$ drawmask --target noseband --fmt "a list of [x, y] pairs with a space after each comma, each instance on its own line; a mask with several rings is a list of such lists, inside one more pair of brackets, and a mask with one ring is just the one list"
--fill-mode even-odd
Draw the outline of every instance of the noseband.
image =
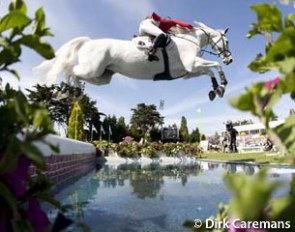
[[230, 51], [227, 49], [225, 49], [226, 45], [224, 39], [222, 39], [226, 36], [224, 34], [220, 32], [221, 38], [220, 36], [220, 40], [222, 40], [223, 48], [221, 49], [217, 44], [218, 41], [216, 42], [212, 39], [209, 33], [202, 28], [200, 28], [205, 34], [207, 36], [208, 40], [208, 44], [212, 44], [211, 45], [214, 49], [218, 51], [218, 53], [210, 52], [203, 50], [203, 52], [206, 52], [210, 54], [215, 55], [222, 58], [221, 56], [222, 54], [224, 58], [227, 58], [231, 56], [232, 55]]

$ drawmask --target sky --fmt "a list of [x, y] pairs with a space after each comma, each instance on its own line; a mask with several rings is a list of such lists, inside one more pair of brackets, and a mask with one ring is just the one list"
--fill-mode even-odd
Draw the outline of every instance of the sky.
[[[116, 74], [109, 85], [99, 86], [86, 83], [86, 92], [92, 99], [97, 101], [98, 110], [108, 115], [124, 116], [127, 123], [132, 113], [130, 109], [140, 103], [153, 104], [159, 107], [160, 101], [164, 100], [164, 109], [159, 111], [165, 118], [165, 125], [180, 124], [181, 116], [186, 116], [190, 131], [196, 127], [200, 128], [201, 132], [210, 135], [225, 130], [224, 121], [250, 119], [257, 121], [254, 117], [247, 113], [238, 111], [229, 105], [228, 99], [242, 93], [246, 87], [257, 81], [267, 81], [276, 77], [277, 73], [258, 74], [251, 72], [247, 67], [257, 54], [264, 51], [264, 39], [261, 35], [250, 40], [245, 37], [250, 28], [250, 24], [256, 22], [256, 15], [248, 6], [261, 1], [227, 0], [163, 0], [159, 1], [153, 0], [65, 0], [61, 1], [39, 0], [28, 0], [27, 4], [31, 14], [39, 7], [43, 7], [46, 14], [47, 24], [55, 36], [47, 38], [56, 50], [63, 44], [76, 37], [87, 36], [94, 39], [101, 38], [112, 38], [128, 40], [132, 39], [133, 35], [138, 33], [138, 26], [141, 21], [153, 12], [157, 12], [160, 16], [180, 19], [192, 23], [196, 21], [202, 22], [213, 28], [224, 28], [229, 27], [228, 37], [230, 49], [234, 59], [233, 63], [227, 66], [222, 66], [229, 83], [224, 98], [216, 98], [213, 102], [209, 101], [208, 93], [211, 89], [211, 80], [206, 76], [185, 80], [181, 79], [170, 81], [164, 81], [156, 82], [135, 80]], [[32, 68], [42, 62], [43, 58], [28, 49], [24, 49], [21, 62], [14, 67], [21, 75], [21, 80], [17, 81], [14, 77], [1, 72], [4, 83], [9, 82], [15, 87], [29, 88], [43, 81], [33, 75]], [[290, 108], [294, 108], [294, 103], [288, 97], [284, 97], [275, 108], [276, 115], [283, 119], [288, 115]], [[282, 6], [276, 1], [263, 1], [267, 2], [274, 2], [285, 12], [294, 12], [294, 8], [290, 6]], [[5, 12], [10, 1], [4, 0], [0, 6], [0, 16]], [[210, 55], [204, 55], [205, 59], [221, 61], [217, 57]]]

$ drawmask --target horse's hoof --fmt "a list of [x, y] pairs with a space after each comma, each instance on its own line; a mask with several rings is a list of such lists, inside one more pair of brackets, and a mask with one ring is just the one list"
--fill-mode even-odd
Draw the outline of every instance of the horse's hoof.
[[209, 97], [210, 101], [213, 101], [215, 99], [216, 95], [216, 94], [212, 89], [209, 93]]
[[222, 86], [218, 86], [216, 90], [215, 90], [217, 95], [220, 97], [223, 97], [225, 90], [226, 89]]

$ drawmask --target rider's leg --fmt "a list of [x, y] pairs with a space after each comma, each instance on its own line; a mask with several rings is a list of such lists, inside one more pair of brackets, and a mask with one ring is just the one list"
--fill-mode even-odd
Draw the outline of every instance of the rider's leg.
[[165, 43], [166, 39], [167, 39], [167, 35], [163, 33], [159, 35], [154, 39], [152, 47], [149, 51], [148, 54], [148, 60], [150, 61], [157, 60], [157, 56], [156, 58], [155, 54], [158, 48], [161, 44]]
[[154, 21], [150, 19], [145, 19], [140, 23], [139, 30], [139, 35], [147, 35], [156, 37], [164, 32], [158, 27], [159, 25]]
[[152, 48], [149, 51], [149, 55], [148, 59], [151, 61], [155, 60], [157, 58], [153, 55], [156, 53], [158, 47], [163, 43], [164, 43], [167, 38], [167, 36], [159, 27], [158, 22], [153, 21], [153, 20], [149, 18], [144, 20], [140, 23], [139, 32], [140, 35], [147, 35], [156, 37], [154, 40]]

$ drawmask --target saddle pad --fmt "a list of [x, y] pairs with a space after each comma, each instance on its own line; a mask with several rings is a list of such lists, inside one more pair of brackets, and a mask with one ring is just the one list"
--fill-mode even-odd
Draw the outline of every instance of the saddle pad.
[[132, 39], [132, 40], [137, 48], [140, 50], [149, 50], [152, 46], [152, 42], [150, 38], [151, 37], [145, 36], [139, 36]]

